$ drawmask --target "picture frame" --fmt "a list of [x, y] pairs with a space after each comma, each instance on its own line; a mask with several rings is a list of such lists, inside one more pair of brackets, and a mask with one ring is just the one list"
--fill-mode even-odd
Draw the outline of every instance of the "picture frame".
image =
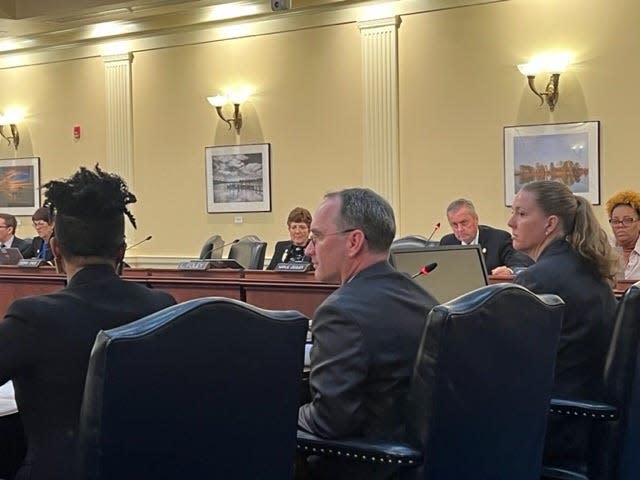
[[566, 183], [575, 194], [585, 197], [594, 205], [600, 205], [599, 138], [600, 121], [585, 121], [581, 122], [535, 125], [510, 126], [504, 127], [505, 204], [510, 207], [518, 190], [527, 183], [537, 180], [554, 180]]
[[40, 157], [27, 157], [29, 158], [5, 159], [0, 159], [0, 212], [7, 213], [17, 216], [31, 216], [37, 208], [41, 207], [40, 194]]
[[205, 147], [205, 160], [207, 203], [207, 213], [252, 212], [271, 212], [270, 155], [270, 143], [256, 144], [213, 146]]

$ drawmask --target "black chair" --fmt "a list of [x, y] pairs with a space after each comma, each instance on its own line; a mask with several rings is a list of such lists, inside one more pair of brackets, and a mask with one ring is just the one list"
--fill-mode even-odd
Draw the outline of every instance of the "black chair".
[[296, 446], [296, 429], [304, 350], [308, 319], [297, 311], [268, 311], [234, 300], [213, 297], [193, 300], [168, 308], [125, 326], [99, 333], [91, 353], [80, 419], [79, 450], [79, 478], [90, 480], [237, 478], [292, 478]]
[[428, 238], [421, 235], [408, 235], [394, 240], [391, 245], [391, 250], [397, 249], [408, 248], [413, 248], [417, 247], [422, 248], [427, 247], [438, 246], [440, 241], [429, 240]]
[[208, 259], [218, 259], [222, 258], [222, 253], [224, 245], [224, 239], [219, 235], [214, 235], [209, 238], [204, 244], [201, 250], [200, 254], [199, 259], [203, 260]]
[[640, 370], [639, 366], [640, 358], [640, 281], [630, 287], [625, 293], [618, 306], [615, 317], [614, 329], [603, 374], [604, 401], [597, 401], [570, 399], [552, 399], [550, 411], [552, 415], [567, 415], [573, 417], [581, 417], [593, 423], [589, 441], [589, 452], [583, 464], [567, 466], [559, 465], [546, 465], [543, 469], [543, 478], [566, 480], [640, 480]]
[[536, 295], [521, 286], [510, 284], [495, 284], [476, 290], [442, 305], [435, 306], [429, 314], [418, 352], [408, 399], [407, 434], [406, 443], [378, 442], [364, 439], [328, 440], [298, 431], [298, 452], [307, 455], [330, 455], [362, 462], [397, 466], [397, 477], [403, 479], [456, 480], [479, 479], [530, 480], [539, 479], [547, 414], [553, 380], [554, 362], [564, 306], [561, 298], [551, 295]]
[[246, 269], [251, 269], [262, 270], [264, 266], [264, 262], [266, 251], [267, 243], [259, 240], [257, 236], [253, 235], [249, 235], [241, 238], [236, 242], [231, 245], [228, 258], [235, 260]]

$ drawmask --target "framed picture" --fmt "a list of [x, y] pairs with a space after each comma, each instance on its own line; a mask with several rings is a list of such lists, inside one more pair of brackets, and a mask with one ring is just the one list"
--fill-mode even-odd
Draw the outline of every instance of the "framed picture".
[[18, 216], [23, 215], [31, 216], [40, 205], [40, 186], [39, 157], [30, 157], [32, 158], [8, 159], [0, 159], [0, 212], [7, 213]]
[[585, 197], [593, 204], [600, 204], [599, 153], [599, 121], [589, 121], [587, 122], [521, 126], [509, 126], [504, 128], [505, 199], [505, 204], [511, 207], [515, 195], [523, 185], [538, 180], [555, 180], [566, 184], [575, 194]]
[[205, 148], [206, 177], [207, 195], [207, 213], [246, 212], [266, 212], [271, 211], [270, 178], [270, 144], [251, 144], [247, 145], [213, 146]]

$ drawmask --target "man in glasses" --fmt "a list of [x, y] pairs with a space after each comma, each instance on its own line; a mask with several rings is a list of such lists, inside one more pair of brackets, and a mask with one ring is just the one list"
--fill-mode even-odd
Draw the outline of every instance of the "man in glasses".
[[[313, 261], [316, 280], [342, 284], [315, 312], [312, 325], [313, 343], [311, 354], [310, 388], [311, 402], [300, 407], [298, 422], [300, 428], [325, 438], [362, 437], [383, 440], [401, 439], [404, 429], [404, 402], [427, 313], [437, 303], [434, 298], [405, 275], [394, 270], [388, 262], [389, 248], [395, 235], [395, 223], [393, 210], [387, 201], [369, 189], [353, 188], [326, 195], [313, 217], [310, 241], [305, 252]], [[310, 457], [309, 464], [314, 478], [378, 478], [379, 465], [373, 473], [367, 465]]]
[[17, 220], [12, 214], [0, 213], [0, 248], [19, 248], [24, 258], [28, 255], [31, 249], [31, 246], [29, 242], [15, 236], [17, 225]]

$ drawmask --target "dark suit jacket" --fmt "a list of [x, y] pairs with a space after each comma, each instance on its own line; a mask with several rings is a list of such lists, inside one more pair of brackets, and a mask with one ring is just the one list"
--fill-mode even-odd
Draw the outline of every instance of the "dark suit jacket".
[[[284, 241], [278, 241], [275, 246], [273, 255], [269, 264], [266, 270], [274, 270], [278, 263], [282, 263], [284, 260], [285, 254], [292, 244], [291, 240], [286, 240]], [[305, 256], [303, 261], [307, 262], [311, 261], [310, 257]]]
[[[602, 400], [602, 378], [607, 350], [611, 339], [616, 302], [612, 289], [605, 281], [595, 276], [584, 261], [580, 258], [570, 244], [563, 240], [559, 240], [546, 247], [535, 264], [517, 276], [514, 282], [522, 285], [539, 294], [548, 293], [560, 296], [566, 304], [566, 311], [562, 325], [555, 368], [554, 396], [563, 398]], [[569, 465], [580, 460], [585, 453], [588, 426], [584, 421], [550, 416], [547, 437], [547, 463]]]
[[355, 436], [381, 439], [401, 439], [404, 431], [404, 404], [422, 332], [428, 312], [437, 303], [434, 298], [405, 275], [394, 270], [387, 261], [383, 261], [366, 268], [328, 297], [318, 308], [313, 316], [310, 384], [311, 402], [299, 408], [298, 427], [326, 438]]
[[18, 248], [22, 254], [23, 258], [31, 258], [31, 242], [19, 238], [14, 235], [11, 245], [5, 245], [8, 247], [14, 248]]
[[[32, 239], [31, 248], [28, 256], [23, 253], [23, 257], [28, 258], [37, 258], [44, 243], [44, 241], [41, 237], [37, 236]], [[50, 248], [47, 251], [45, 261], [53, 261], [53, 254]]]
[[[515, 267], [527, 267], [533, 264], [531, 258], [513, 249], [511, 236], [508, 232], [483, 225], [479, 225], [479, 233], [478, 242], [484, 253], [486, 267], [489, 275], [493, 269], [499, 266], [506, 266], [513, 269]], [[441, 238], [440, 245], [461, 245], [461, 242], [456, 238], [454, 234], [448, 234]]]
[[10, 305], [0, 326], [0, 384], [12, 378], [15, 387], [16, 399], [28, 440], [28, 451], [23, 465], [17, 475], [16, 479], [71, 479], [74, 460], [80, 409], [90, 351], [98, 331], [114, 328], [176, 303], [169, 294], [120, 279], [109, 265], [94, 265], [86, 267], [74, 275], [64, 289], [52, 294], [20, 298]]

